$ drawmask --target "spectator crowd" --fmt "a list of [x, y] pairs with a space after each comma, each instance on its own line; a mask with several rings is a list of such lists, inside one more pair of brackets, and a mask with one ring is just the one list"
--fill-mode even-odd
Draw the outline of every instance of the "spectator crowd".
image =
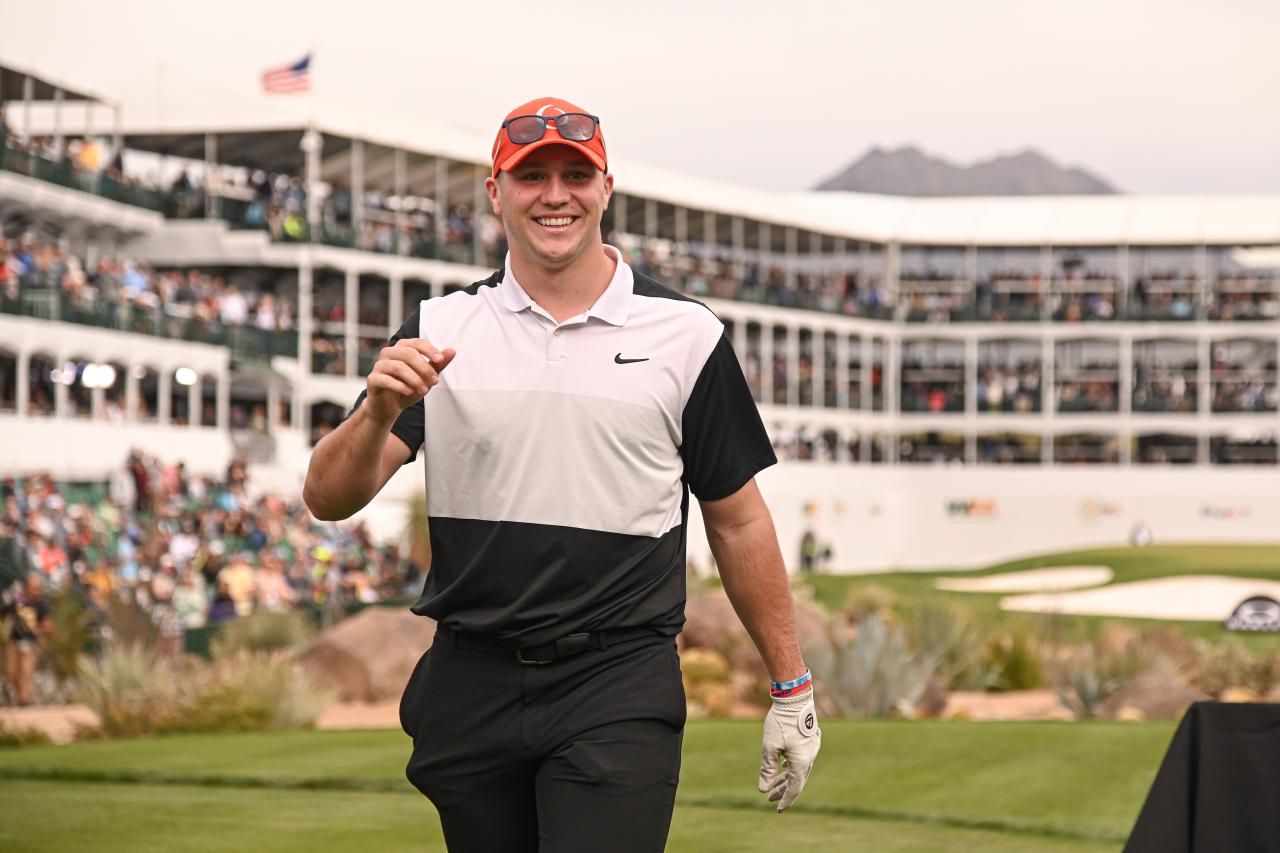
[[27, 567], [49, 590], [74, 589], [92, 612], [106, 612], [114, 599], [138, 605], [150, 615], [162, 639], [176, 654], [186, 630], [222, 623], [258, 612], [278, 612], [302, 606], [341, 606], [415, 595], [422, 570], [403, 556], [397, 546], [376, 546], [363, 523], [342, 526], [315, 521], [299, 499], [251, 492], [244, 459], [234, 458], [221, 478], [189, 475], [183, 463], [168, 464], [135, 450], [112, 476], [106, 493], [84, 500], [66, 496], [49, 475], [7, 476], [0, 483], [0, 544], [15, 540]]

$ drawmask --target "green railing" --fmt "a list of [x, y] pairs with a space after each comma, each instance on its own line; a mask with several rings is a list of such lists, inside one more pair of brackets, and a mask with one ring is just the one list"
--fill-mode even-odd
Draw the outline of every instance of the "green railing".
[[56, 161], [0, 143], [0, 170], [23, 175], [49, 183], [85, 192], [114, 201], [155, 211], [161, 211], [161, 197], [158, 191], [121, 182], [104, 173], [87, 172], [76, 169], [69, 160]]
[[244, 360], [266, 362], [273, 356], [297, 357], [298, 336], [296, 331], [266, 330], [247, 325], [231, 325], [189, 317], [161, 307], [147, 308], [128, 303], [106, 304], [101, 301], [80, 301], [63, 292], [57, 282], [44, 283], [20, 279], [16, 297], [0, 289], [0, 313], [51, 320], [180, 340], [228, 347], [234, 356]]

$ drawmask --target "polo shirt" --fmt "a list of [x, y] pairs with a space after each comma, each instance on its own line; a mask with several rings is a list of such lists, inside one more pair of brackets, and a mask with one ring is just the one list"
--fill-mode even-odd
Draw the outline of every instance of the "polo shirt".
[[450, 295], [424, 300], [390, 341], [420, 337], [457, 353], [424, 400], [403, 410], [391, 430], [415, 454], [423, 446], [432, 561], [421, 597], [412, 609], [458, 632], [480, 634], [515, 648], [548, 642], [570, 633], [647, 626], [675, 636], [684, 624], [686, 515], [690, 492], [703, 501], [731, 496], [776, 457], [722, 323], [706, 306], [633, 271], [615, 248], [606, 246], [617, 267], [607, 288], [587, 312], [558, 322], [526, 293], [509, 267]]

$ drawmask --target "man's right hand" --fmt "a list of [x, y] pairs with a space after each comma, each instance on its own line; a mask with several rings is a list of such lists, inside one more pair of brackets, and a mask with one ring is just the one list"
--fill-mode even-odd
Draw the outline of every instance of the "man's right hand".
[[427, 339], [402, 339], [393, 346], [384, 347], [368, 378], [366, 399], [362, 405], [369, 417], [388, 423], [394, 420], [403, 410], [421, 400], [440, 380], [439, 373], [450, 364], [456, 354], [452, 348], [438, 349]]

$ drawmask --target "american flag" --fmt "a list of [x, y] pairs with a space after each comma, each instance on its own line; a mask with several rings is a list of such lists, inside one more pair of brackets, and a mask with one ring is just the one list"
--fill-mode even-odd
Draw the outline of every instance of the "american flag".
[[262, 85], [264, 93], [280, 94], [287, 93], [301, 93], [308, 92], [310, 87], [310, 67], [311, 55], [309, 54], [300, 60], [290, 64], [269, 69], [262, 73]]

